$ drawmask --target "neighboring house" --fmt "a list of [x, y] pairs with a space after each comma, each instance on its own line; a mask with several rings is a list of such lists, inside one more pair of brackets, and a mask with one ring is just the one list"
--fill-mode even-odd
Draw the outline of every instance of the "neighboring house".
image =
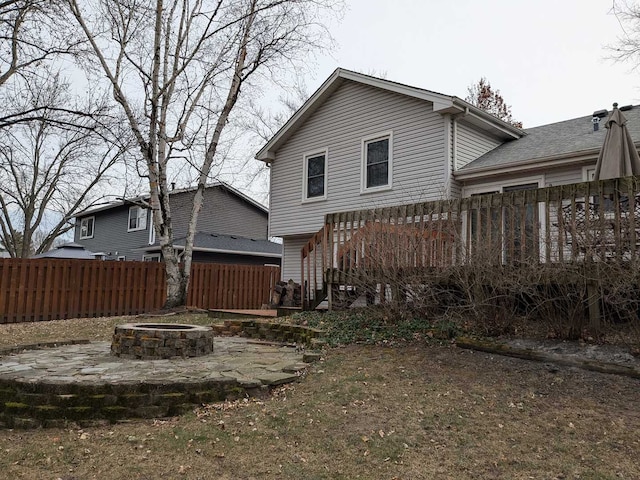
[[[223, 182], [208, 186], [205, 190], [202, 209], [199, 215], [194, 245], [193, 261], [198, 262], [207, 262], [237, 264], [280, 264], [282, 246], [268, 240], [268, 212], [267, 208]], [[148, 197], [138, 197], [87, 210], [76, 217], [75, 241], [91, 250], [104, 252], [107, 259], [157, 261], [161, 260], [160, 248], [152, 224], [152, 216], [148, 206]], [[175, 248], [179, 251], [184, 250], [184, 242], [195, 188], [170, 191], [170, 198]]]
[[[594, 130], [600, 118], [605, 120], [608, 112], [602, 111], [581, 118], [521, 131], [458, 98], [338, 68], [257, 154], [256, 158], [269, 164], [271, 172], [269, 235], [283, 238], [283, 278], [300, 281], [301, 249], [322, 226], [326, 214], [350, 210], [385, 207], [446, 198], [458, 198], [478, 193], [499, 192], [571, 183], [590, 179], [605, 133], [604, 127]], [[640, 108], [625, 111], [633, 137], [640, 141]]]

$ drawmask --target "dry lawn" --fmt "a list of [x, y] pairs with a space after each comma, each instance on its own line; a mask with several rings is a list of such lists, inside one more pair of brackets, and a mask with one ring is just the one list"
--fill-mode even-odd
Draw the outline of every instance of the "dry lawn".
[[[0, 430], [0, 477], [34, 479], [306, 479], [640, 479], [640, 381], [632, 379], [461, 350], [451, 346], [430, 346], [422, 342], [392, 347], [354, 346], [327, 350], [323, 361], [314, 365], [300, 383], [281, 389], [269, 398], [208, 406], [181, 418], [136, 421], [98, 427], [20, 431]], [[116, 319], [97, 319], [0, 326], [0, 345], [78, 338], [108, 339]], [[209, 319], [192, 317], [167, 320], [207, 323]]]

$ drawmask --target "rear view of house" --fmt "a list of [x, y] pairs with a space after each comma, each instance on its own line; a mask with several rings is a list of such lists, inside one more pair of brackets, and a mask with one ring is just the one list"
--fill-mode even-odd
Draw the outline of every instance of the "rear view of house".
[[269, 163], [271, 168], [270, 235], [284, 238], [283, 278], [300, 281], [300, 248], [323, 226], [325, 214], [355, 209], [378, 208], [415, 202], [460, 197], [462, 184], [453, 177], [453, 172], [503, 143], [521, 138], [525, 133], [457, 98], [345, 70], [337, 69], [286, 124], [257, 154], [255, 158]]
[[[582, 117], [524, 130], [493, 117], [455, 96], [450, 96], [338, 68], [255, 156], [271, 166], [270, 235], [284, 238], [283, 278], [304, 283], [313, 296], [311, 285], [322, 285], [335, 280], [326, 276], [329, 268], [337, 275], [353, 275], [355, 267], [362, 269], [373, 260], [399, 263], [399, 256], [375, 243], [388, 241], [398, 251], [408, 251], [398, 246], [411, 243], [414, 252], [395, 266], [434, 266], [468, 261], [470, 253], [486, 249], [490, 260], [505, 264], [528, 260], [557, 262], [636, 255], [636, 232], [633, 219], [627, 219], [636, 187], [629, 183], [582, 184], [593, 179], [597, 158], [607, 130], [599, 127], [610, 112], [603, 109]], [[640, 108], [621, 107], [636, 148], [640, 139]], [[603, 202], [607, 194], [620, 206], [614, 211]], [[624, 253], [620, 247], [626, 245], [630, 252]]]

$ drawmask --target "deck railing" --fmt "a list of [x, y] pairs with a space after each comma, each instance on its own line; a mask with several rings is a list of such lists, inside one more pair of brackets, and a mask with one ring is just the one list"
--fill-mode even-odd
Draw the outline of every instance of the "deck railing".
[[497, 194], [479, 195], [461, 199], [433, 201], [399, 206], [328, 214], [325, 218], [325, 225], [302, 250], [302, 277], [309, 291], [319, 291], [318, 281], [348, 286], [354, 278], [377, 271], [407, 271], [411, 269], [440, 269], [444, 267], [477, 263], [492, 265], [511, 265], [544, 263], [609, 262], [636, 260], [640, 252], [640, 176], [611, 180], [587, 182]]

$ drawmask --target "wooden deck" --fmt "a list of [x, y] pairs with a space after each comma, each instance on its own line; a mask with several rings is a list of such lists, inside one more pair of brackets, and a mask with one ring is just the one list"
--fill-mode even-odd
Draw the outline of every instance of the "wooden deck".
[[547, 272], [575, 272], [575, 281], [587, 278], [598, 283], [598, 264], [631, 265], [640, 260], [640, 176], [612, 180], [588, 182], [537, 189], [475, 196], [467, 198], [418, 203], [378, 209], [348, 211], [326, 215], [324, 227], [302, 248], [301, 269], [304, 305], [310, 308], [334, 289], [345, 291], [367, 278], [378, 283], [388, 279], [417, 277], [416, 272], [447, 275], [451, 268], [464, 267], [468, 269], [499, 269], [509, 267], [534, 271], [536, 266], [544, 266]]

